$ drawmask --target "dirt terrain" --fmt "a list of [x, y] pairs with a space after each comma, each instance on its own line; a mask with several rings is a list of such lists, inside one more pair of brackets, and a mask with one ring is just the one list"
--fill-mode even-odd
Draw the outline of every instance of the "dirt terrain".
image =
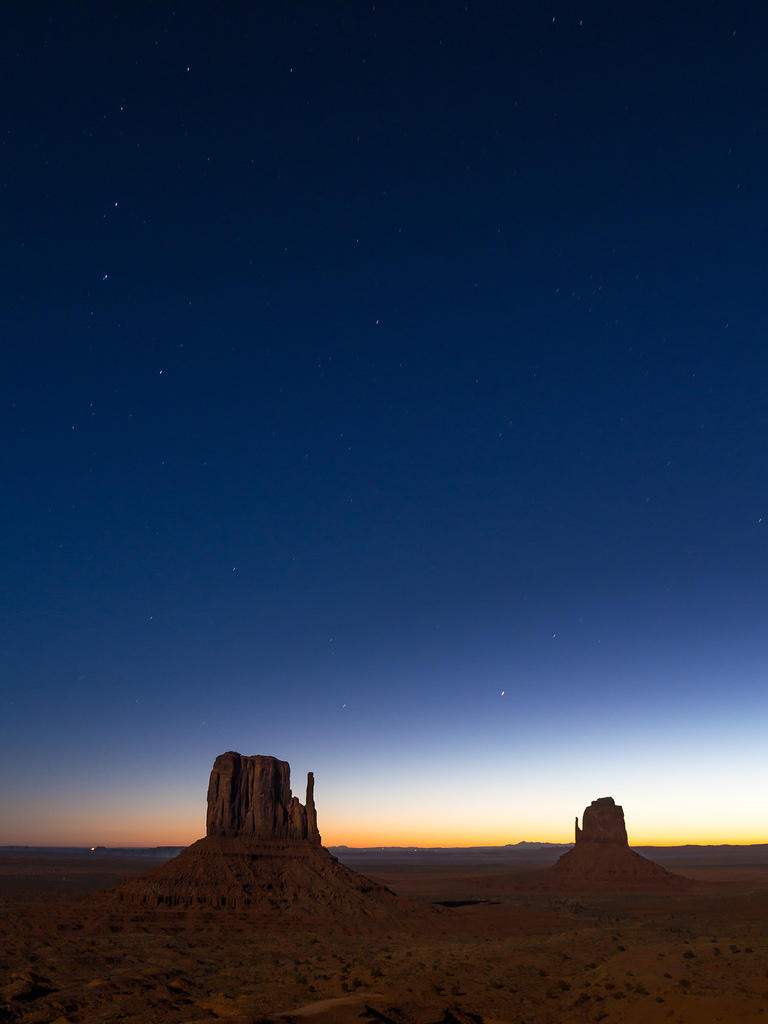
[[681, 891], [631, 893], [543, 891], [535, 881], [561, 851], [336, 851], [346, 864], [420, 904], [418, 910], [395, 922], [354, 916], [344, 923], [326, 918], [288, 923], [230, 910], [125, 907], [103, 890], [148, 869], [147, 858], [106, 854], [0, 854], [0, 1021], [33, 1024], [93, 1022], [225, 1022], [237, 1024], [378, 1022], [382, 1024], [529, 1024], [592, 1021], [672, 1024], [768, 1020], [768, 856], [765, 848], [723, 847], [641, 851], [690, 881]]

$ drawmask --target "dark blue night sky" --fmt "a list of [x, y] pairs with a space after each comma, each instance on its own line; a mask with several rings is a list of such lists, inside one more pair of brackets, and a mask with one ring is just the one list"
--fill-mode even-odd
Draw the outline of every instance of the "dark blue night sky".
[[638, 840], [764, 841], [768, 643], [768, 305], [768, 11], [753, 3], [374, 3], [10, 4], [2, 16], [5, 95], [0, 154], [2, 217], [2, 712], [0, 842], [188, 842], [201, 833], [206, 774], [217, 752], [271, 753], [317, 773], [321, 831], [332, 842], [469, 842], [567, 838], [574, 812], [607, 791], [624, 804]]

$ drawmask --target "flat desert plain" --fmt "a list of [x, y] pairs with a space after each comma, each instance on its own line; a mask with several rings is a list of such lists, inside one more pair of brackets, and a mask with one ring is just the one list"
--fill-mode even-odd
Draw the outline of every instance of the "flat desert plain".
[[548, 889], [546, 869], [561, 851], [508, 848], [442, 851], [334, 851], [341, 861], [412, 900], [415, 906], [400, 916], [339, 920], [323, 914], [287, 921], [250, 912], [149, 908], [120, 904], [107, 890], [150, 867], [146, 856], [72, 852], [5, 852], [0, 855], [0, 1022], [34, 1024], [97, 1022], [280, 1024], [366, 1024], [524, 1024], [597, 1021], [651, 1024], [768, 1021], [768, 847], [641, 848], [640, 852], [690, 880], [682, 890], [670, 892], [567, 892]]

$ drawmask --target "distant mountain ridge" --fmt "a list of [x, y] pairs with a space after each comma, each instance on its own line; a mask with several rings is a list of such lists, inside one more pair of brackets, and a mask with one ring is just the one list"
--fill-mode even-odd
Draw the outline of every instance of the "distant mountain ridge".
[[573, 845], [572, 843], [561, 843], [521, 841], [514, 844], [510, 843], [505, 845], [505, 848], [516, 848], [537, 849], [550, 847], [561, 848], [569, 847]]

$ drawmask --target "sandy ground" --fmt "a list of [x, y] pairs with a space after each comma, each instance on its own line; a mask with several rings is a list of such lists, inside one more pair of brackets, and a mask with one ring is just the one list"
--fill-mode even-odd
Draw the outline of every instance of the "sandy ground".
[[152, 910], [121, 906], [99, 892], [148, 867], [143, 858], [0, 855], [0, 1023], [61, 1024], [65, 1022], [224, 1022], [228, 1024], [268, 1024], [306, 1021], [312, 1024], [528, 1024], [597, 1021], [651, 1024], [768, 1021], [768, 864], [730, 851], [719, 856], [680, 858], [666, 865], [694, 880], [688, 891], [663, 894], [547, 893], [525, 887], [543, 868], [536, 858], [511, 864], [502, 857], [389, 858], [344, 853], [346, 862], [418, 902], [423, 910], [396, 924], [354, 920], [342, 927], [319, 917], [302, 925], [268, 922], [249, 912]]

